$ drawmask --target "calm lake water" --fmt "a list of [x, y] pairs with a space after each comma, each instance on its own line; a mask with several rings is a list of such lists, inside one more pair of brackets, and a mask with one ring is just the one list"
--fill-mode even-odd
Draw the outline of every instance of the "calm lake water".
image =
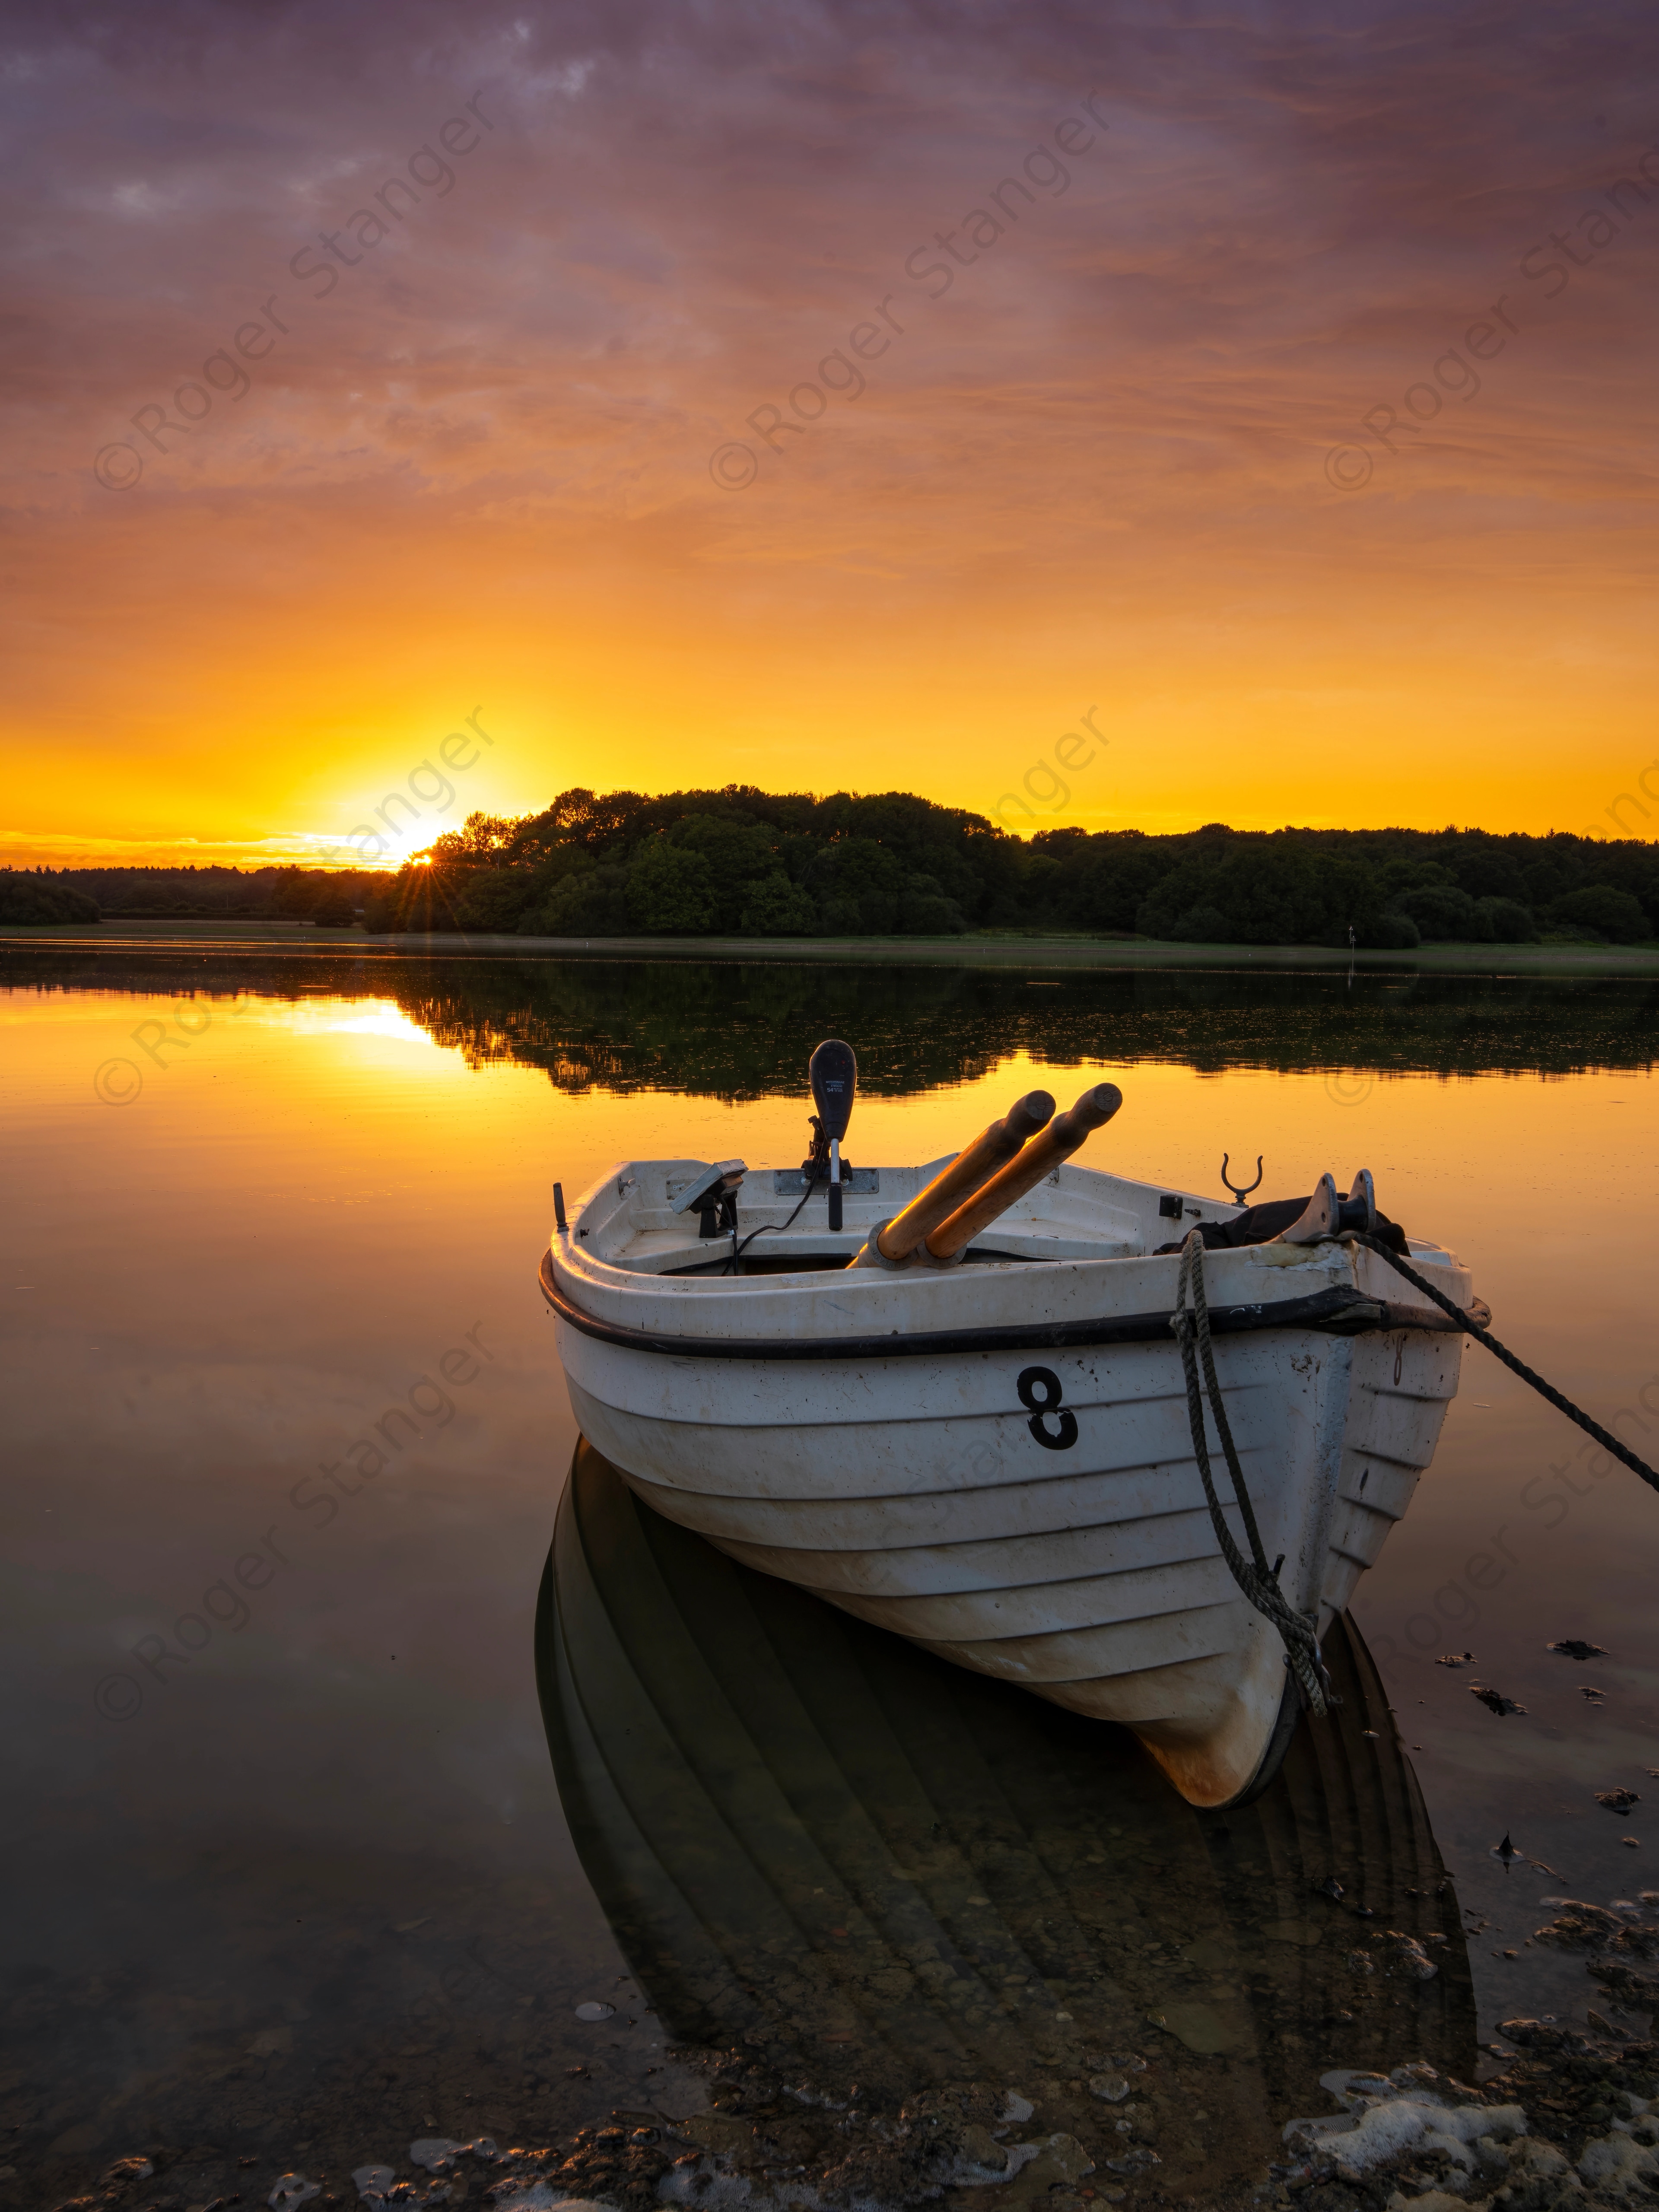
[[[418, 2134], [540, 2141], [616, 2111], [690, 2112], [704, 2091], [670, 2052], [677, 2038], [745, 2039], [802, 2072], [973, 2073], [1023, 2090], [1049, 2126], [1109, 2128], [1066, 2078], [1133, 2052], [1164, 2087], [1163, 2190], [1200, 2188], [1293, 2112], [1322, 2111], [1322, 2069], [1424, 2057], [1457, 2070], [1516, 2012], [1610, 2008], [1577, 1960], [1525, 1944], [1552, 1895], [1607, 1901], [1659, 1885], [1659, 1499], [1473, 1346], [1435, 1464], [1357, 1601], [1343, 1729], [1299, 1747], [1276, 1796], [1219, 1823], [1181, 1807], [1128, 1741], [927, 1660], [652, 1522], [594, 1465], [560, 1512], [576, 1437], [535, 1275], [557, 1178], [572, 1196], [616, 1159], [665, 1153], [793, 1164], [805, 1149], [805, 1061], [821, 1036], [843, 1035], [860, 1055], [852, 1160], [911, 1163], [953, 1149], [1034, 1083], [1069, 1097], [1109, 1076], [1126, 1103], [1084, 1159], [1218, 1195], [1222, 1152], [1273, 1197], [1370, 1167], [1384, 1210], [1471, 1263], [1500, 1338], [1659, 1461], [1659, 986], [1386, 976], [1076, 974], [391, 958], [335, 952], [82, 953], [41, 945], [3, 955], [8, 1492], [4, 1623], [13, 1720], [1, 2123], [20, 2203], [54, 2203], [141, 2145], [182, 2150], [179, 2195], [240, 2158], [250, 2203], [282, 2172], [398, 2160]], [[1419, 1996], [1369, 1995], [1347, 1965], [1362, 1892], [1382, 1925], [1449, 1938]], [[344, 1448], [398, 1407], [385, 1472], [354, 1487]], [[949, 1953], [979, 1994], [953, 2017], [932, 2001], [929, 1963]], [[1476, 1680], [1527, 1708], [1498, 1719], [1468, 1692]], [[1619, 1819], [1594, 1794], [1625, 1786], [1645, 1801]], [[1545, 1648], [1572, 1637], [1607, 1648], [1584, 1664]]]

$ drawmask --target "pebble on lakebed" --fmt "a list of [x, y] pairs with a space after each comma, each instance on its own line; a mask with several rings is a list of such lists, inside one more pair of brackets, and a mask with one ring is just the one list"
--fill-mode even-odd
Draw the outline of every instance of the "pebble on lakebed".
[[[714, 2106], [683, 2121], [583, 2129], [564, 2149], [503, 2149], [493, 2161], [487, 2198], [493, 2212], [646, 2212], [650, 2206], [710, 2208], [710, 2212], [894, 2212], [929, 2203], [966, 2212], [1085, 2212], [1091, 2203], [1169, 2201], [1159, 2152], [1124, 2135], [1119, 2151], [1091, 2150], [1073, 2135], [1045, 2128], [1021, 2093], [981, 2082], [917, 2092], [899, 2111], [861, 2112], [857, 2090], [836, 2094], [776, 2076], [735, 2052], [708, 2055]], [[1206, 2212], [1633, 2212], [1659, 2197], [1659, 2134], [1654, 2045], [1585, 2033], [1559, 2021], [1516, 2019], [1500, 2031], [1514, 2051], [1501, 2077], [1477, 2088], [1413, 2061], [1384, 2074], [1339, 2070], [1320, 2077], [1338, 2110], [1285, 2127], [1285, 2160], [1253, 2188], [1204, 2198]], [[1102, 2103], [1134, 2113], [1139, 2080], [1118, 2063], [1085, 2085]], [[408, 2188], [390, 2191], [383, 2166], [359, 2172], [370, 2212], [428, 2201]], [[484, 2147], [446, 2145], [446, 2169]], [[1607, 1932], [1582, 1909], [1580, 1924], [1598, 1942]], [[1629, 1930], [1627, 1917], [1605, 1914], [1616, 1929]]]
[[[708, 2106], [684, 2118], [626, 2109], [541, 2146], [432, 2135], [355, 2152], [388, 2161], [356, 2166], [349, 2185], [338, 2167], [284, 2172], [270, 2193], [275, 2212], [1164, 2212], [1176, 2203], [1202, 2212], [1634, 2212], [1659, 2208], [1659, 2052], [1599, 2012], [1584, 2028], [1547, 2017], [1504, 2022], [1498, 2077], [1477, 2087], [1415, 2059], [1386, 2073], [1322, 2072], [1314, 2048], [1306, 2078], [1322, 2080], [1334, 2110], [1287, 2127], [1279, 2164], [1253, 2148], [1194, 2190], [1194, 2166], [1233, 2140], [1215, 2100], [1235, 2062], [1194, 2057], [1172, 2039], [1139, 2054], [1105, 2040], [1071, 2061], [1036, 2052], [1022, 2078], [883, 2087], [836, 2047], [817, 2071], [797, 2048], [674, 2049], [664, 2054], [700, 2077]], [[1581, 1954], [1600, 2004], [1626, 2022], [1659, 2000], [1659, 1890], [1598, 1905], [1560, 1896], [1540, 1900], [1556, 1916], [1533, 1936], [1542, 1948]], [[112, 2167], [103, 2196], [70, 2200], [75, 2212], [162, 2212], [150, 2176], [177, 2157], [157, 2151]], [[1378, 1927], [1371, 1939], [1373, 1969], [1417, 1986], [1432, 1942]], [[249, 2176], [241, 2212], [258, 2205], [271, 2184]]]
[[[1205, 2212], [1636, 2212], [1659, 2201], [1656, 2046], [1543, 2019], [1505, 2021], [1505, 2072], [1476, 2088], [1417, 2061], [1383, 2074], [1338, 2071], [1320, 2077], [1337, 2110], [1285, 2129], [1285, 2162], [1190, 2197], [1169, 2142], [1149, 2142], [1150, 2091], [1167, 2069], [1120, 2050], [1098, 2051], [1106, 2066], [1086, 2080], [1030, 2081], [1040, 2102], [1003, 2083], [977, 2081], [918, 2089], [898, 2105], [844, 2082], [815, 2081], [737, 2050], [673, 2054], [706, 2076], [711, 2106], [681, 2121], [622, 2112], [548, 2148], [418, 2137], [398, 2164], [362, 2165], [345, 2181], [329, 2180], [324, 2202], [361, 2212], [416, 2212], [441, 2204], [487, 2212], [653, 2212], [673, 2205], [723, 2212], [1099, 2212], [1102, 2206], [1166, 2206], [1178, 2199]], [[1633, 1902], [1619, 1899], [1611, 1910], [1565, 1901], [1557, 1941], [1595, 1952], [1622, 1972], [1659, 1934]], [[143, 2160], [126, 2161], [102, 2197], [71, 2200], [76, 2212], [149, 2212]], [[1079, 2092], [1098, 2114], [1097, 2129], [1048, 2116], [1043, 2089]], [[316, 2203], [318, 2174], [283, 2172], [271, 2199]], [[1188, 2124], [1198, 2131], [1212, 2119], [1187, 2087]]]

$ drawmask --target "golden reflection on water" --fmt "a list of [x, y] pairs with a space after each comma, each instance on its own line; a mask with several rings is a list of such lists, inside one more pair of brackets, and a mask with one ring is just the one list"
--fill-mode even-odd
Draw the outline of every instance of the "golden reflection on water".
[[[911, 1162], [947, 1152], [1036, 1082], [1066, 1100], [1103, 1076], [1121, 1085], [1125, 1107], [1083, 1160], [1217, 1195], [1221, 1152], [1279, 1196], [1369, 1165], [1387, 1211], [1469, 1262], [1502, 1337], [1599, 1416], [1659, 1399], [1651, 1318], [1659, 1289], [1659, 1147], [1644, 994], [1536, 994], [1498, 1020], [1492, 988], [1427, 996], [1396, 1018], [1379, 989], [1357, 1030], [1323, 978], [1256, 990], [1254, 981], [1126, 999], [1074, 980], [1015, 1006], [1009, 978], [963, 1000], [896, 976], [787, 971], [774, 1019], [758, 971], [684, 972], [597, 968], [557, 990], [497, 972], [475, 988], [459, 962], [350, 977], [340, 963], [292, 962], [279, 978], [149, 960], [139, 991], [16, 988], [1, 1000], [14, 1249], [7, 1400], [21, 1464], [17, 1631], [52, 1653], [52, 1742], [77, 1741], [133, 1834], [167, 1833], [188, 1857], [210, 1834], [279, 1833], [321, 1859], [362, 1851], [367, 1807], [485, 1882], [546, 1883], [551, 1779], [523, 1727], [534, 1587], [575, 1437], [534, 1276], [557, 1178], [573, 1195], [617, 1159], [673, 1154], [793, 1164], [805, 1148], [805, 1054], [829, 1030], [861, 1051], [866, 1079], [846, 1148], [854, 1163]], [[1606, 1899], [1629, 1891], [1636, 1857], [1592, 1793], [1644, 1779], [1659, 1736], [1659, 1668], [1650, 1595], [1659, 1560], [1659, 1502], [1622, 1471], [1598, 1473], [1573, 1431], [1474, 1348], [1434, 1466], [1356, 1603], [1463, 1901], [1488, 1923], [1472, 1959], [1484, 2032], [1518, 2008], [1583, 2009], [1582, 1974], [1524, 1946], [1545, 1891]], [[321, 1527], [289, 1498], [475, 1325], [497, 1356], [453, 1417]], [[127, 1656], [269, 1526], [293, 1558], [247, 1627], [155, 1683]], [[90, 1822], [81, 1892], [126, 1900], [113, 1933], [88, 1916], [69, 1946], [141, 1942], [149, 1875], [104, 1873]], [[1528, 1715], [1497, 1722], [1434, 1656], [1463, 1648]], [[140, 1679], [145, 1709], [123, 1732], [92, 1715], [91, 1688], [112, 1668]], [[1595, 1707], [1547, 1642], [1574, 1634], [1607, 1646]], [[555, 1881], [572, 1956], [598, 1956], [578, 1907], [568, 1868]], [[103, 1103], [95, 1079], [118, 1059], [142, 1079], [129, 1103]], [[1559, 1880], [1489, 1856], [1505, 1828]], [[362, 1863], [366, 1896], [391, 1885], [376, 1844]], [[614, 2094], [645, 2065], [617, 2046]], [[134, 2027], [135, 2051], [174, 2031]]]

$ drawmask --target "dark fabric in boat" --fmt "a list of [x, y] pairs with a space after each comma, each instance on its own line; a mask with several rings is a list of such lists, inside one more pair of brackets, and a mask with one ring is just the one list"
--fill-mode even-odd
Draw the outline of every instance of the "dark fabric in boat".
[[[1196, 1223], [1205, 1249], [1235, 1249], [1272, 1242], [1300, 1218], [1311, 1202], [1311, 1195], [1282, 1200], [1265, 1202], [1248, 1208], [1228, 1221]], [[1400, 1226], [1380, 1213], [1376, 1217], [1375, 1235], [1403, 1257], [1410, 1256], [1405, 1232]], [[1179, 1252], [1184, 1240], [1176, 1240], [1156, 1248], [1159, 1256]]]
[[[538, 1678], [556, 1778], [578, 1853], [631, 1966], [671, 2035], [742, 2050], [783, 2078], [885, 2098], [943, 2080], [1014, 2083], [1039, 2103], [1036, 2132], [1069, 2129], [1108, 2156], [1115, 2111], [1061, 2092], [1115, 2052], [1146, 2055], [1146, 2085], [1209, 2115], [1206, 2126], [1160, 2129], [1165, 2185], [1217, 2194], [1219, 2169], [1181, 2160], [1179, 2139], [1194, 2131], [1237, 2167], [1278, 2155], [1276, 2129], [1291, 2114], [1327, 2109], [1316, 2077], [1328, 2066], [1391, 2067], [1408, 2054], [1466, 2077], [1476, 2057], [1474, 2002], [1457, 1903], [1374, 1664], [1353, 1622], [1339, 1618], [1324, 1646], [1341, 1705], [1329, 1720], [1299, 1725], [1278, 1777], [1250, 1807], [1209, 1814], [1186, 1806], [1127, 1731], [1062, 1711], [1013, 1686], [972, 1674], [726, 1556], [637, 1502], [609, 1462], [580, 1443], [542, 1586], [536, 1632]], [[1389, 1931], [1427, 1939], [1438, 1973], [1419, 1980]]]

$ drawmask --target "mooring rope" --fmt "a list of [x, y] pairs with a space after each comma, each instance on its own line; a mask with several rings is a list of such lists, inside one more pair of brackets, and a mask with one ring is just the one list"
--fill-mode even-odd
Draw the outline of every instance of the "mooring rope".
[[[1181, 1346], [1193, 1443], [1210, 1513], [1222, 1554], [1235, 1581], [1250, 1604], [1279, 1628], [1291, 1666], [1310, 1710], [1322, 1717], [1328, 1709], [1328, 1680], [1317, 1650], [1316, 1615], [1297, 1613], [1289, 1603], [1267, 1561], [1253, 1508], [1227, 1419], [1214, 1366], [1203, 1273], [1202, 1232], [1194, 1228], [1182, 1249], [1177, 1305], [1170, 1322]], [[1252, 1553], [1247, 1562], [1234, 1542], [1216, 1492], [1208, 1451], [1199, 1377], [1200, 1360], [1211, 1407]]]
[[1654, 1488], [1659, 1489], [1659, 1474], [1542, 1378], [1383, 1243], [1370, 1234], [1352, 1232], [1352, 1241], [1376, 1254], [1445, 1312], [1540, 1395]]
[[[1224, 1559], [1237, 1586], [1251, 1605], [1278, 1627], [1291, 1668], [1312, 1711], [1322, 1716], [1332, 1701], [1316, 1640], [1316, 1615], [1296, 1613], [1284, 1595], [1267, 1561], [1253, 1508], [1228, 1422], [1214, 1366], [1204, 1279], [1202, 1231], [1194, 1229], [1182, 1247], [1176, 1308], [1170, 1321], [1181, 1348], [1192, 1438], [1209, 1511]], [[1359, 1243], [1387, 1263], [1551, 1404], [1656, 1490], [1659, 1490], [1659, 1474], [1504, 1346], [1451, 1299], [1380, 1240], [1364, 1232], [1346, 1231], [1340, 1241]], [[1201, 1362], [1204, 1383], [1250, 1547], [1251, 1559], [1247, 1562], [1234, 1541], [1217, 1494], [1207, 1447], [1199, 1375]]]

